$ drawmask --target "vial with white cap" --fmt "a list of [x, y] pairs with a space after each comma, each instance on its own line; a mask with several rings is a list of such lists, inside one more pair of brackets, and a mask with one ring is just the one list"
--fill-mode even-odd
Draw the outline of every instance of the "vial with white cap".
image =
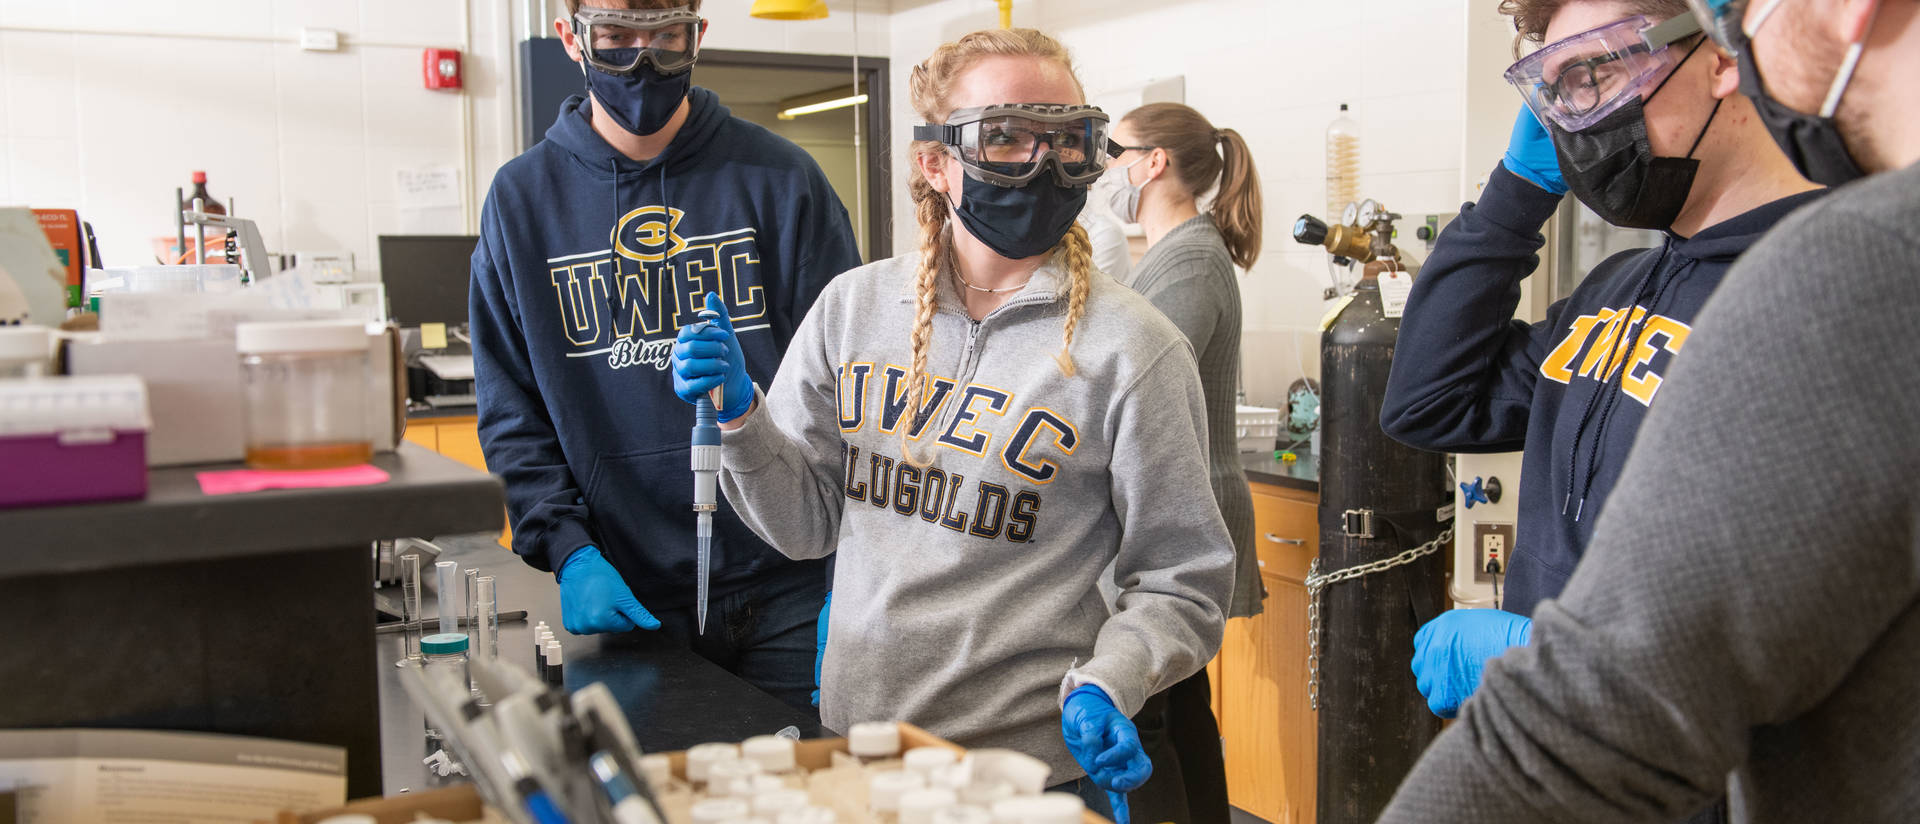
[[905, 794], [925, 787], [925, 780], [920, 775], [903, 771], [886, 771], [870, 774], [869, 779], [869, 808], [876, 818], [883, 822], [892, 822], [897, 820], [900, 807], [900, 800]]
[[750, 818], [751, 806], [747, 800], [734, 798], [711, 798], [695, 802], [689, 812], [691, 820], [695, 824], [724, 824], [731, 821]]
[[[776, 824], [838, 824], [839, 816], [830, 808], [818, 806], [807, 806], [782, 812], [775, 820]], [[982, 824], [990, 824], [990, 822], [982, 822]]]
[[550, 641], [544, 651], [546, 682], [555, 686], [564, 686], [564, 667], [562, 646], [556, 641]]
[[952, 790], [943, 788], [925, 788], [907, 792], [901, 796], [898, 802], [898, 819], [901, 824], [932, 824], [934, 815], [937, 811], [959, 805], [958, 795]]
[[1084, 817], [1085, 803], [1079, 796], [1069, 793], [1054, 792], [1003, 800], [993, 805], [992, 816], [995, 824], [1078, 824]]
[[930, 747], [917, 747], [907, 750], [903, 758], [904, 767], [907, 771], [916, 773], [930, 779], [936, 771], [955, 764], [959, 759], [955, 751], [944, 747]]
[[730, 743], [704, 743], [689, 748], [686, 753], [686, 771], [688, 782], [696, 784], [704, 784], [708, 782], [711, 768], [718, 763], [737, 761], [741, 757], [738, 745]]
[[753, 796], [751, 802], [754, 815], [770, 820], [774, 820], [787, 811], [806, 808], [811, 804], [811, 798], [806, 790], [782, 787], [783, 788], [758, 793]]
[[[709, 796], [732, 796], [751, 797], [752, 791], [751, 778], [761, 774], [761, 768], [757, 763], [736, 757], [714, 762], [705, 770]], [[747, 792], [738, 792], [744, 788]]]
[[775, 735], [765, 735], [747, 738], [741, 745], [743, 757], [760, 765], [766, 772], [776, 774], [785, 774], [793, 772], [796, 768], [796, 746], [793, 740]]
[[640, 757], [638, 768], [642, 776], [651, 788], [657, 791], [665, 790], [671, 782], [672, 778], [671, 760], [669, 756], [661, 754], [651, 754]]
[[902, 750], [898, 724], [893, 722], [863, 722], [852, 725], [847, 739], [849, 752], [864, 764], [896, 758]]
[[993, 824], [993, 817], [986, 808], [972, 805], [958, 804], [935, 811], [931, 818], [931, 824]]

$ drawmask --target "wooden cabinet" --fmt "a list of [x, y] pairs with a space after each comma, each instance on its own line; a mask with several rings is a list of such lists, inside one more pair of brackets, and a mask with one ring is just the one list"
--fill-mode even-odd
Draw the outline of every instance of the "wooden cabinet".
[[1316, 773], [1316, 716], [1308, 707], [1306, 667], [1307, 598], [1304, 583], [1309, 565], [1317, 552], [1317, 495], [1256, 483], [1253, 488], [1256, 534], [1262, 579], [1268, 594], [1262, 615], [1229, 621], [1220, 655], [1210, 666], [1215, 688], [1215, 709], [1222, 731], [1231, 804], [1275, 824], [1298, 824], [1314, 821]]
[[[478, 437], [476, 416], [409, 419], [404, 437], [408, 441], [481, 471], [488, 471]], [[511, 548], [511, 522], [509, 518], [498, 539], [501, 546]]]

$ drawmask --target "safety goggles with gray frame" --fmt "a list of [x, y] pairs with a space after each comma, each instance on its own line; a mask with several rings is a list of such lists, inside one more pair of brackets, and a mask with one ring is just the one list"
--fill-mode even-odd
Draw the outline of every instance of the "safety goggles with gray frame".
[[697, 60], [700, 36], [705, 24], [703, 19], [686, 6], [664, 9], [613, 9], [582, 6], [574, 16], [572, 28], [584, 60], [589, 66], [611, 74], [629, 74], [645, 63], [661, 74], [677, 74], [691, 69]]
[[915, 125], [913, 132], [914, 140], [941, 142], [961, 164], [967, 177], [1007, 189], [1025, 186], [1047, 168], [1052, 168], [1060, 184], [1073, 187], [1089, 186], [1102, 176], [1110, 159], [1123, 151], [1109, 139], [1109, 117], [1098, 107], [1081, 104], [1003, 104], [955, 110], [943, 124]]

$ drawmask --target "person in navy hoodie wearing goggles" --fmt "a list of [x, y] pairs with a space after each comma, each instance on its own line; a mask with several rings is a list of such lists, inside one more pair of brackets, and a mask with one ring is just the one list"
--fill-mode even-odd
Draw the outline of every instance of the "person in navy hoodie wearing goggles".
[[[1443, 231], [1409, 298], [1381, 416], [1382, 429], [1403, 443], [1440, 452], [1524, 452], [1517, 541], [1506, 569], [1502, 609], [1451, 610], [1419, 630], [1412, 663], [1418, 686], [1434, 713], [1451, 718], [1477, 687], [1485, 661], [1527, 641], [1536, 604], [1559, 595], [1578, 564], [1643, 422], [1675, 360], [1684, 357], [1692, 322], [1734, 261], [1779, 221], [1823, 192], [1800, 175], [1770, 137], [1751, 100], [1739, 94], [1735, 58], [1713, 47], [1683, 0], [1506, 0], [1522, 37], [1546, 44], [1514, 63], [1504, 75], [1524, 97], [1508, 148], [1479, 198]], [[1537, 267], [1542, 228], [1569, 191], [1608, 224], [1663, 232], [1659, 247], [1618, 253], [1599, 264], [1536, 325], [1514, 319], [1523, 280]]]
[[564, 627], [575, 635], [659, 630], [788, 703], [811, 712], [817, 615], [826, 597], [822, 563], [790, 561], [759, 540], [724, 503], [715, 524], [711, 618], [703, 635], [694, 628], [695, 541], [688, 435], [693, 416], [674, 394], [668, 356], [680, 326], [698, 322], [702, 295], [719, 294], [754, 373], [772, 375], [799, 323], [829, 279], [862, 263], [845, 210], [816, 163], [796, 145], [731, 115], [712, 92], [690, 85], [706, 23], [698, 14], [699, 1], [572, 0], [554, 28], [581, 69], [587, 94], [567, 99], [544, 140], [504, 166], [495, 177], [482, 214], [481, 238], [472, 258], [470, 313], [481, 441], [489, 468], [504, 480], [516, 554], [559, 579]]

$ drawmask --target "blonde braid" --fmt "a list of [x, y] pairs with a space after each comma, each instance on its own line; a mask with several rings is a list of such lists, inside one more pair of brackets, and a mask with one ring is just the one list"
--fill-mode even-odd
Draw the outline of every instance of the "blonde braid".
[[1077, 371], [1070, 350], [1092, 286], [1093, 269], [1091, 243], [1086, 229], [1076, 222], [1057, 248], [1056, 258], [1062, 260], [1070, 277], [1069, 300], [1062, 350], [1054, 357], [1065, 377], [1074, 377]]
[[949, 217], [945, 201], [934, 192], [927, 181], [916, 173], [910, 185], [921, 230], [920, 259], [914, 282], [916, 313], [911, 333], [911, 362], [907, 378], [908, 402], [905, 425], [900, 428], [900, 442], [903, 460], [912, 466], [925, 467], [931, 464], [931, 459], [923, 461], [914, 455], [912, 436], [920, 409], [925, 402], [931, 382], [927, 364], [938, 297], [938, 282], [951, 240], [947, 230]]

